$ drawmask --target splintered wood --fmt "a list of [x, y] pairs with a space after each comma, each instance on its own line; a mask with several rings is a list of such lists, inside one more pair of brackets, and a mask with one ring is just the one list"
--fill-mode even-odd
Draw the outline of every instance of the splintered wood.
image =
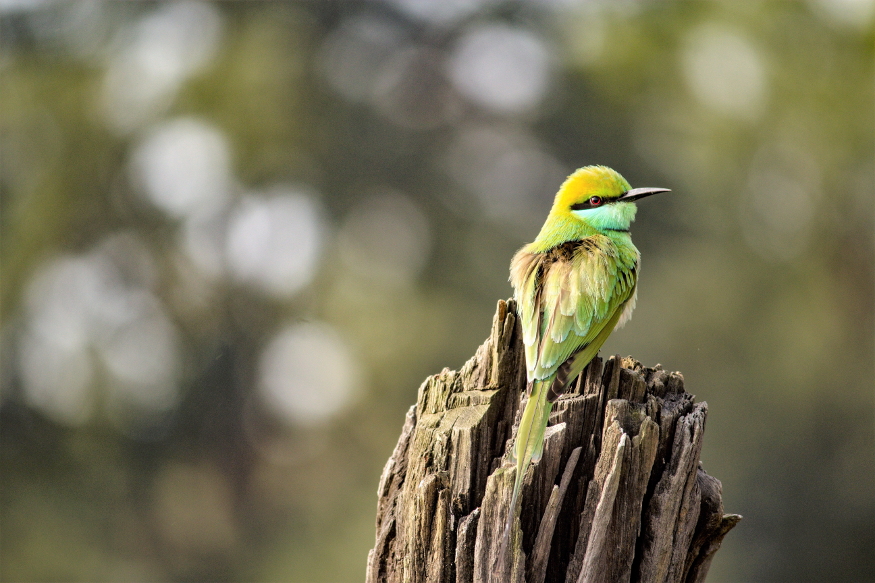
[[499, 553], [516, 471], [507, 456], [525, 399], [526, 375], [520, 329], [512, 300], [499, 302], [490, 337], [459, 371], [446, 370], [427, 379], [419, 389], [417, 404], [408, 411], [397, 445], [385, 467], [379, 485], [375, 548], [368, 553], [367, 582], [485, 583], [489, 582], [640, 583], [690, 583], [703, 581], [724, 536], [742, 517], [723, 513], [720, 481], [706, 474], [699, 461], [708, 407], [684, 391], [682, 375], [647, 367], [630, 358], [594, 359], [572, 387], [554, 404], [541, 461], [531, 465], [525, 477], [508, 552]]

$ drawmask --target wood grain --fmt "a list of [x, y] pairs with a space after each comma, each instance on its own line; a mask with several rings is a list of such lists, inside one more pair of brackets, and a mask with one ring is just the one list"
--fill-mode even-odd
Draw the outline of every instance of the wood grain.
[[705, 473], [699, 461], [708, 407], [684, 391], [683, 376], [656, 368], [646, 368], [632, 358], [595, 359], [553, 407], [542, 460], [530, 466], [524, 480], [508, 552], [500, 554], [501, 538], [508, 512], [515, 471], [507, 456], [525, 399], [526, 380], [522, 342], [513, 301], [499, 301], [489, 338], [459, 371], [446, 370], [429, 378], [420, 387], [416, 404], [408, 411], [397, 443], [379, 481], [375, 544], [368, 557], [366, 580], [370, 583], [385, 582], [475, 583], [563, 581], [567, 583], [616, 582], [702, 582], [723, 537], [742, 517], [723, 513], [721, 482]]

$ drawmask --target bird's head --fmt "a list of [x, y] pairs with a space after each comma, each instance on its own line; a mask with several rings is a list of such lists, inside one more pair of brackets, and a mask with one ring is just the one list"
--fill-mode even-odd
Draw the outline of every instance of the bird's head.
[[627, 181], [617, 172], [604, 166], [587, 166], [572, 173], [561, 186], [556, 196], [551, 214], [567, 215], [585, 223], [599, 231], [628, 231], [636, 213], [635, 201], [650, 195], [669, 191], [663, 188], [642, 188], [632, 189]]
[[617, 172], [604, 166], [587, 166], [572, 173], [560, 187], [547, 220], [534, 245], [538, 250], [598, 232], [628, 232], [636, 213], [635, 201], [650, 195], [669, 191], [663, 188], [631, 188], [628, 182]]

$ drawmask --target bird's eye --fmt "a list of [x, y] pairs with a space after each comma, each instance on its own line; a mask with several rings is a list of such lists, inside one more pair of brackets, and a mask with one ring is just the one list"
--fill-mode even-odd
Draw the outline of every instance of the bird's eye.
[[589, 201], [590, 205], [594, 206], [598, 206], [602, 203], [602, 199], [598, 196], [594, 196], [589, 199]]

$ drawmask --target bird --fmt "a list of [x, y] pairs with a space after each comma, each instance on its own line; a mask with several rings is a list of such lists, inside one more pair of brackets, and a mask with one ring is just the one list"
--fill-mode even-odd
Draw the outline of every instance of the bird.
[[530, 464], [539, 461], [543, 452], [545, 431], [553, 404], [596, 355], [612, 331], [628, 322], [636, 303], [640, 253], [631, 241], [630, 228], [636, 213], [636, 200], [670, 190], [663, 188], [632, 188], [619, 173], [605, 166], [586, 166], [570, 174], [559, 189], [546, 220], [534, 241], [522, 247], [512, 258], [509, 279], [513, 288], [522, 330], [527, 374], [528, 401], [522, 414], [510, 458], [516, 469], [510, 508], [502, 540], [501, 557], [507, 546], [523, 479]]

